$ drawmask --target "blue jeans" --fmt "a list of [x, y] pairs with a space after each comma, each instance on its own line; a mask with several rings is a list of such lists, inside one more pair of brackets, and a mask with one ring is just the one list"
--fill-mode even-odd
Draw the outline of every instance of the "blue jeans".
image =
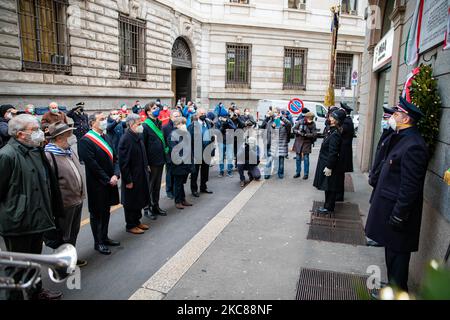
[[[274, 161], [278, 160], [276, 164], [277, 168], [278, 168], [277, 173], [279, 178], [283, 178], [284, 176], [284, 164], [285, 156], [280, 156]], [[270, 169], [272, 168], [272, 164], [274, 159], [274, 157], [270, 156], [267, 163], [266, 162], [265, 174], [266, 176], [270, 175]]]
[[233, 144], [219, 144], [219, 169], [221, 174], [225, 173], [224, 172], [225, 167], [224, 162], [225, 164], [225, 159], [226, 157], [227, 167], [227, 171], [230, 175], [231, 174], [233, 170], [233, 165], [234, 155]]
[[[309, 175], [309, 154], [303, 154], [304, 166], [304, 175], [307, 176]], [[296, 174], [300, 175], [301, 171], [301, 165], [302, 159], [301, 154], [297, 154], [296, 157]]]

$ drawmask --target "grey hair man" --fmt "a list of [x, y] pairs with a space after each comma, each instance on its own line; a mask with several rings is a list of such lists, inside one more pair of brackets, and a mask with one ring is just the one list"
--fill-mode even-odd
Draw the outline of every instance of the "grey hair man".
[[[4, 239], [7, 251], [40, 254], [45, 232], [55, 229], [54, 220], [54, 214], [61, 206], [60, 199], [56, 196], [57, 192], [56, 180], [40, 146], [44, 139], [44, 133], [40, 128], [37, 119], [33, 116], [26, 114], [21, 114], [9, 120], [8, 132], [12, 139], [0, 151], [0, 166], [1, 170], [0, 181], [0, 234]], [[29, 297], [40, 299], [59, 299], [62, 294], [43, 290], [40, 281], [34, 290], [28, 292]], [[10, 299], [22, 299], [22, 293], [11, 293]]]

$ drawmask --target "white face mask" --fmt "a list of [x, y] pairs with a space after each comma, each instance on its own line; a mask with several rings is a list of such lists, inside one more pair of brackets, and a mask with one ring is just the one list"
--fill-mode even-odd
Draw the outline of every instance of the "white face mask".
[[389, 126], [395, 131], [397, 126], [397, 124], [393, 116], [391, 116], [388, 121]]
[[99, 125], [99, 129], [103, 131], [106, 131], [107, 127], [107, 120], [102, 120], [104, 121], [101, 121]]
[[135, 128], [135, 132], [139, 134], [143, 133], [144, 129], [142, 125], [140, 125]]
[[5, 115], [5, 119], [10, 120], [13, 118], [12, 112], [11, 114], [10, 112]]
[[77, 143], [77, 139], [75, 135], [70, 135], [72, 136], [68, 137], [67, 142], [69, 146], [75, 145]]
[[45, 140], [45, 136], [43, 131], [39, 129], [36, 131], [34, 131], [30, 134], [29, 145], [33, 147], [37, 147]]

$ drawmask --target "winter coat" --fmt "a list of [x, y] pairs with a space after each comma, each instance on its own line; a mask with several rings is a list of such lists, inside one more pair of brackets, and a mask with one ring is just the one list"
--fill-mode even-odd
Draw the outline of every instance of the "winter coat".
[[113, 119], [110, 117], [108, 117], [107, 122], [107, 135], [111, 141], [113, 147], [116, 154], [118, 154], [118, 148], [120, 140], [123, 135], [126, 128], [126, 122], [124, 121], [117, 121]]
[[58, 113], [53, 113], [50, 111], [48, 111], [42, 116], [41, 123], [42, 128], [45, 129], [51, 124], [61, 121], [67, 124], [68, 123], [66, 114], [64, 112], [60, 111], [56, 112]]
[[270, 120], [267, 124], [268, 144], [269, 142], [271, 156], [276, 157], [284, 157], [288, 155], [288, 146], [290, 139], [290, 135], [292, 126], [290, 122], [287, 118], [282, 117], [281, 120], [282, 123], [279, 128], [273, 128], [272, 124], [274, 123], [274, 120]]
[[340, 153], [340, 161], [343, 162], [343, 165], [345, 172], [353, 172], [353, 160], [352, 143], [354, 136], [355, 131], [353, 121], [351, 117], [347, 116], [344, 121], [342, 125], [342, 134], [341, 132], [342, 141]]
[[316, 125], [314, 121], [306, 124], [303, 118], [302, 120], [298, 121], [294, 127], [293, 131], [296, 137], [295, 138], [294, 147], [293, 145], [294, 151], [298, 154], [310, 154], [312, 150], [312, 146], [317, 136]]
[[88, 132], [90, 128], [89, 126], [88, 117], [87, 115], [83, 113], [81, 114], [72, 110], [67, 113], [67, 116], [71, 118], [74, 122], [74, 124], [75, 130], [73, 131], [75, 136], [76, 136], [78, 141]]
[[57, 210], [62, 210], [62, 205], [57, 209], [55, 201], [60, 201], [60, 195], [57, 195], [56, 180], [44, 155], [40, 148], [33, 148], [23, 145], [13, 137], [0, 151], [0, 166], [1, 170], [0, 179], [0, 235], [5, 236], [16, 236], [39, 233], [55, 229], [54, 216], [58, 214]]
[[[122, 203], [126, 209], [136, 210], [140, 210], [149, 203], [149, 183], [148, 179], [149, 173], [146, 153], [144, 144], [141, 136], [128, 129], [123, 135], [119, 144], [119, 154], [118, 154], [120, 170], [122, 179], [121, 187]], [[133, 183], [133, 189], [126, 188], [126, 184]]]
[[[313, 184], [318, 190], [340, 192], [344, 191], [341, 181], [343, 181], [345, 174], [343, 164], [340, 160], [339, 153], [341, 147], [342, 139], [340, 131], [335, 127], [330, 127], [330, 133], [323, 141], [321, 146]], [[332, 170], [331, 176], [327, 177], [323, 171], [326, 167]]]
[[[167, 163], [170, 159], [169, 158], [169, 154], [165, 154], [164, 148], [164, 144], [154, 131], [145, 123], [143, 123], [144, 130], [143, 135], [143, 139], [146, 150], [147, 158], [149, 166], [162, 166]], [[149, 118], [151, 122], [152, 120], [162, 131], [162, 123], [157, 119], [154, 120]]]
[[[399, 252], [413, 252], [418, 250], [422, 215], [424, 182], [429, 158], [426, 144], [416, 127], [411, 127], [392, 134], [387, 149], [385, 159], [382, 163], [378, 181], [375, 188], [368, 216], [365, 230], [367, 237], [392, 250]], [[392, 215], [404, 221], [403, 229], [395, 229], [388, 223]]]

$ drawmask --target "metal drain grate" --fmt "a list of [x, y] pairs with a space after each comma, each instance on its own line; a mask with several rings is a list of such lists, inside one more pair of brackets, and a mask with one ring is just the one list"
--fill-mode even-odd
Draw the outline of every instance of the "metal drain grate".
[[323, 202], [314, 201], [311, 216], [309, 229], [307, 237], [308, 240], [314, 240], [331, 242], [365, 246], [366, 244], [366, 239], [364, 230], [361, 221], [358, 205], [350, 203], [342, 203], [336, 204], [335, 213], [331, 216], [319, 216], [315, 214], [316, 209], [323, 206]]
[[[347, 203], [336, 203], [334, 215], [332, 217], [336, 219], [348, 220], [361, 221], [360, 216], [359, 207], [357, 204], [351, 203], [345, 202]], [[323, 207], [324, 203], [325, 202], [317, 201], [313, 201], [312, 213], [313, 212], [315, 212], [318, 208]]]
[[343, 273], [314, 269], [302, 268], [300, 272], [300, 278], [298, 284], [296, 299], [299, 300], [356, 300], [369, 299], [371, 291], [366, 286], [368, 276]]
[[353, 182], [352, 177], [350, 174], [346, 173], [345, 176], [344, 184], [344, 188], [345, 192], [355, 192], [354, 186]]

